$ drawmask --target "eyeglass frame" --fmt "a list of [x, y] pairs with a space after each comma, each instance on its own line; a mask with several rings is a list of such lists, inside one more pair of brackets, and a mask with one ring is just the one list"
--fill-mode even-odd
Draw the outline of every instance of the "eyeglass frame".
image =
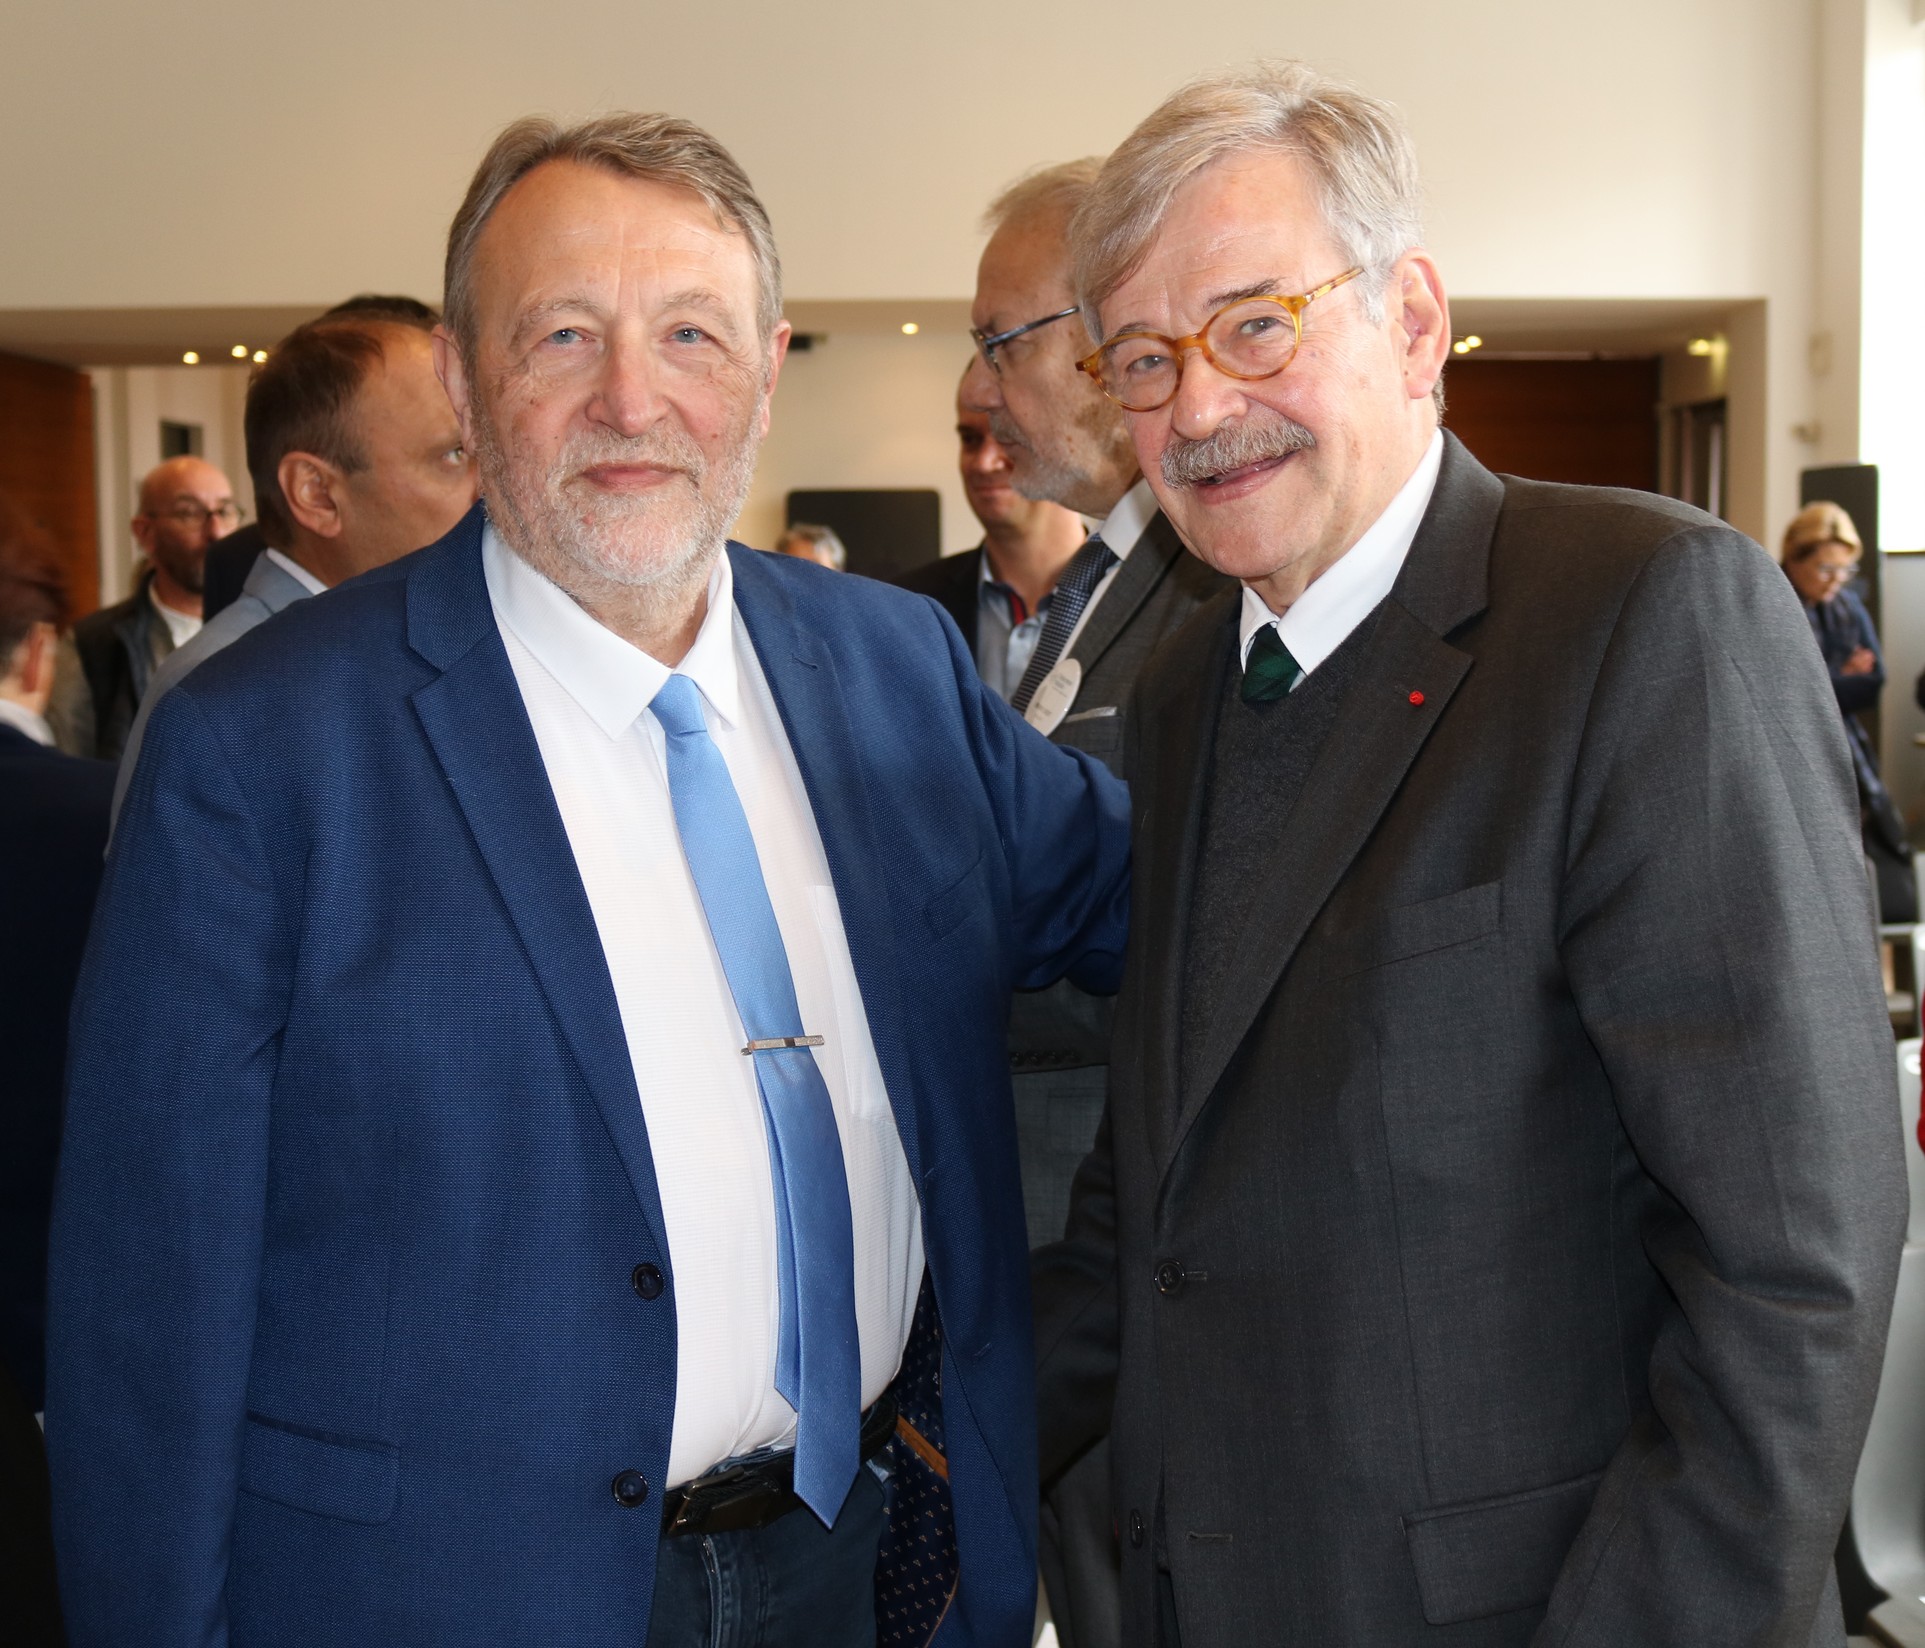
[[[1076, 362], [1076, 369], [1088, 375], [1108, 399], [1127, 411], [1145, 413], [1162, 409], [1180, 392], [1184, 354], [1193, 347], [1219, 373], [1242, 382], [1262, 381], [1286, 371], [1300, 350], [1302, 338], [1302, 313], [1312, 302], [1366, 272], [1358, 265], [1305, 293], [1286, 295], [1255, 293], [1234, 299], [1212, 312], [1196, 332], [1178, 339], [1146, 328], [1133, 328], [1105, 341], [1089, 355]], [[1294, 337], [1290, 352], [1278, 366], [1266, 372], [1245, 374], [1230, 370], [1217, 360], [1205, 337], [1219, 317], [1242, 305], [1254, 302], [1269, 302], [1283, 309], [1292, 319]], [[1155, 340], [1167, 346], [1176, 365], [1175, 381], [1165, 398], [1146, 406], [1131, 406], [1108, 386], [1099, 366], [1104, 354], [1118, 344], [1136, 338]]]
[[190, 530], [200, 530], [216, 519], [225, 520], [230, 527], [238, 527], [245, 519], [245, 513], [237, 503], [230, 499], [212, 509], [200, 504], [192, 505], [197, 514], [191, 516], [185, 513], [178, 504], [165, 510], [143, 512], [143, 518], [152, 521], [167, 521]]
[[970, 333], [986, 365], [999, 377], [1002, 370], [995, 353], [998, 348], [1020, 336], [1080, 312], [1079, 306], [1073, 305], [1056, 313], [1033, 320], [995, 334], [987, 334], [972, 326]]

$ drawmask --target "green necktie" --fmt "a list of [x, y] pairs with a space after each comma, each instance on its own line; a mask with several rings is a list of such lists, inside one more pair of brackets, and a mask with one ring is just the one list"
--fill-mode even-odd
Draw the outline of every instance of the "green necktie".
[[1243, 675], [1241, 694], [1244, 702], [1268, 702], [1285, 698], [1304, 672], [1283, 643], [1276, 624], [1267, 624], [1253, 637]]

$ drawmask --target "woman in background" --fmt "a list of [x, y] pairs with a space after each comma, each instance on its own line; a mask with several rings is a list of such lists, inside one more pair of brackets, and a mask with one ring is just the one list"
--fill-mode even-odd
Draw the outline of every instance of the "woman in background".
[[1877, 875], [1882, 921], [1907, 922], [1917, 919], [1917, 899], [1906, 827], [1882, 782], [1871, 741], [1858, 715], [1876, 707], [1886, 679], [1878, 638], [1869, 612], [1850, 586], [1863, 557], [1863, 543], [1848, 513], [1834, 502], [1814, 502], [1794, 517], [1785, 532], [1781, 564], [1803, 604], [1831, 678], [1856, 769], [1865, 847]]

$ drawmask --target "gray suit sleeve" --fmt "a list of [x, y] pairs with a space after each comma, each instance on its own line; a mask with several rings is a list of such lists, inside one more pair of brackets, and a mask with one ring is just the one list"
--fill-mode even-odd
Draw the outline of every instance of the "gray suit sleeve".
[[1611, 1078], [1627, 1146], [1615, 1167], [1621, 1205], [1670, 1291], [1648, 1367], [1624, 1370], [1636, 1421], [1611, 1463], [1535, 1640], [1563, 1645], [1789, 1645], [1836, 1639], [1837, 1621], [1816, 1618], [1876, 1389], [1906, 1211], [1894, 1068], [1849, 764], [1824, 667], [1781, 572], [1747, 539], [1709, 527], [1684, 532], [1657, 550], [1628, 597], [1593, 693], [1574, 788], [1559, 940], [1579, 1012]]

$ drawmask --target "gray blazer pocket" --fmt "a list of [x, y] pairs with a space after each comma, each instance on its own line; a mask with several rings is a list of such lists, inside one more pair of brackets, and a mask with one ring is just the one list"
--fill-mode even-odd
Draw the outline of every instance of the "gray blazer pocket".
[[935, 939], [942, 939], [960, 925], [981, 900], [982, 858], [981, 853], [955, 882], [931, 899], [925, 907], [925, 917]]
[[1555, 1485], [1404, 1517], [1403, 1522], [1427, 1623], [1442, 1626], [1541, 1604], [1550, 1596], [1567, 1555], [1591, 1507], [1602, 1472], [1595, 1472]]
[[393, 1512], [398, 1485], [399, 1449], [373, 1440], [338, 1438], [293, 1429], [250, 1414], [244, 1438], [240, 1478], [242, 1491], [286, 1506], [343, 1521], [374, 1525], [387, 1521]]
[[1482, 939], [1498, 929], [1501, 917], [1501, 883], [1493, 881], [1388, 911], [1382, 917], [1350, 931], [1337, 933], [1330, 938], [1326, 964], [1331, 977], [1346, 977], [1365, 970]]

